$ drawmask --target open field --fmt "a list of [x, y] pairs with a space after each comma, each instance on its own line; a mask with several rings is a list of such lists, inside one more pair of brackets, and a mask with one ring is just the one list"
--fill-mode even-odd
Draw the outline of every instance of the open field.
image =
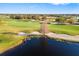
[[[29, 32], [38, 31], [40, 30], [40, 25], [42, 25], [38, 22], [37, 21], [33, 22], [29, 21], [27, 22], [14, 20], [10, 20], [5, 23], [7, 23], [6, 26], [2, 27], [4, 26], [0, 26], [1, 27], [0, 31], [8, 31], [15, 32], [19, 32], [23, 31], [27, 33]], [[79, 35], [79, 26], [71, 25], [58, 25], [52, 24], [48, 24], [49, 31], [57, 33], [65, 34], [74, 35]]]
[[49, 25], [49, 30], [56, 33], [66, 34], [73, 35], [79, 35], [79, 26], [71, 25]]
[[9, 21], [5, 21], [5, 25], [1, 25], [0, 27], [0, 29], [1, 27], [0, 32], [8, 31], [7, 32], [9, 31], [10, 32], [17, 32], [26, 31], [27, 32], [36, 31], [40, 28], [40, 24], [37, 22], [29, 22], [31, 21], [27, 22], [15, 20], [7, 20]]

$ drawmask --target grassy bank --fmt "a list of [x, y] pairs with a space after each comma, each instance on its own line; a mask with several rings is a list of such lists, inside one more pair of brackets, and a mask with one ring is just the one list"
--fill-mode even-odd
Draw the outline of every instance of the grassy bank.
[[22, 41], [24, 38], [25, 37], [13, 35], [9, 34], [5, 34], [4, 36], [4, 34], [0, 34], [0, 53], [2, 53], [9, 49], [14, 47], [22, 43]]

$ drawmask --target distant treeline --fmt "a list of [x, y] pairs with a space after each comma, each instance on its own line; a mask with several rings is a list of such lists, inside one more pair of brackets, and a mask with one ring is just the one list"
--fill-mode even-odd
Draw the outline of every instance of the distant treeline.
[[13, 19], [40, 19], [40, 17], [44, 17], [42, 18], [49, 17], [60, 17], [64, 16], [62, 17], [74, 16], [79, 16], [79, 14], [0, 14], [0, 15], [7, 16], [8, 16]]
[[[73, 24], [77, 22], [79, 22], [79, 14], [0, 14], [0, 20], [2, 16], [3, 18], [7, 19], [7, 18], [11, 19], [15, 19], [25, 21], [31, 21], [29, 20], [33, 21], [38, 20], [39, 21], [43, 20], [42, 21], [47, 19], [49, 23], [53, 22], [57, 24]], [[3, 20], [3, 19], [2, 18], [2, 20]]]

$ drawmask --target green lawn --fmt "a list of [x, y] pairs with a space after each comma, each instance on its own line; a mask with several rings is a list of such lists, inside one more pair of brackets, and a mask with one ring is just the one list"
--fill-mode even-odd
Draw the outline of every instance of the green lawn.
[[[32, 21], [26, 22], [22, 21], [12, 20], [13, 21], [9, 21], [7, 22], [8, 26], [12, 27], [10, 28], [15, 28], [14, 32], [15, 31], [22, 31], [26, 32], [39, 31], [40, 27], [40, 23], [38, 22], [30, 22]], [[74, 35], [79, 35], [79, 26], [71, 25], [59, 25], [49, 24], [48, 26], [50, 31], [52, 32], [65, 34]]]
[[38, 31], [40, 29], [40, 25], [39, 22], [33, 22], [29, 21], [27, 22], [14, 20], [9, 21], [7, 22], [8, 26], [18, 29], [20, 31], [30, 32], [34, 31]]
[[71, 25], [51, 25], [53, 24], [49, 25], [49, 30], [52, 32], [65, 34], [74, 35], [79, 35], [79, 26]]

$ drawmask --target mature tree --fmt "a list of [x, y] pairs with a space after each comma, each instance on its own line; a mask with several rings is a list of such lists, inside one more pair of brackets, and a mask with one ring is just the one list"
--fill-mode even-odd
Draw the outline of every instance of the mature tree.
[[58, 22], [58, 24], [64, 24], [65, 20], [65, 17], [58, 17], [57, 19], [56, 17], [56, 22]]
[[67, 23], [72, 24], [75, 22], [74, 19], [70, 19], [66, 20]]

